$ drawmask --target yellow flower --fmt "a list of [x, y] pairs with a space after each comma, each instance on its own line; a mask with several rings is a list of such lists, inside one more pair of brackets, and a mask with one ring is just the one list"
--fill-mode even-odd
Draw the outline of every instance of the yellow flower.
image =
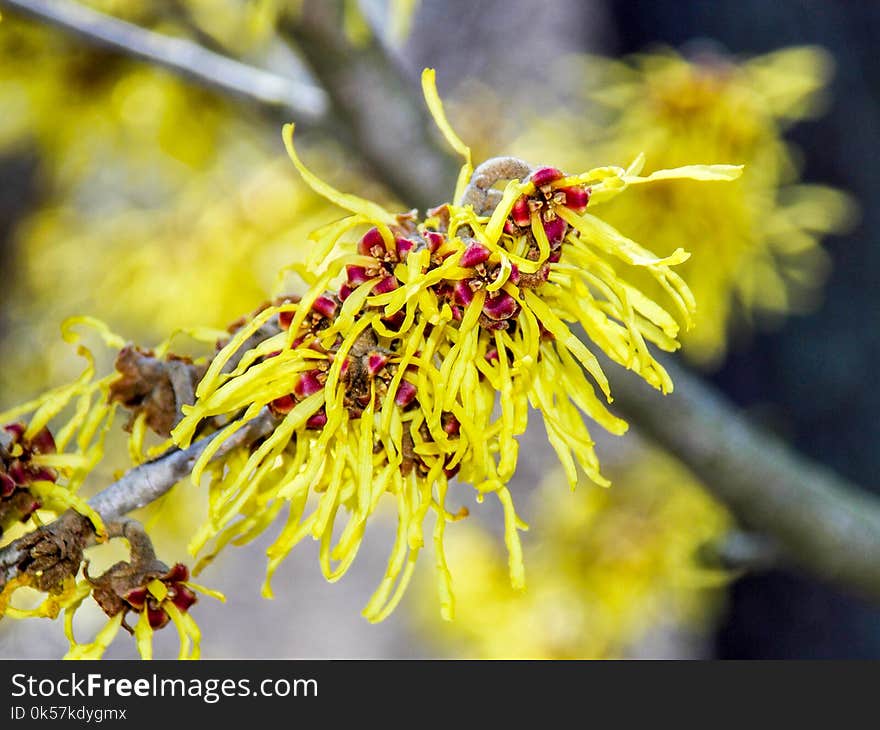
[[[157, 560], [145, 565], [133, 561], [117, 563], [97, 579], [91, 579], [86, 571], [86, 580], [78, 584], [80, 592], [77, 600], [65, 607], [65, 632], [70, 643], [70, 650], [64, 659], [100, 659], [122, 626], [135, 637], [139, 654], [146, 660], [153, 659], [152, 639], [154, 632], [172, 622], [177, 629], [180, 639], [179, 659], [199, 659], [201, 632], [188, 610], [197, 602], [197, 592], [225, 601], [224, 595], [189, 581], [189, 570], [179, 562], [169, 569]], [[91, 643], [76, 642], [73, 631], [74, 616], [84, 599], [91, 595], [110, 618]], [[133, 629], [125, 621], [130, 612], [139, 616]]]
[[[116, 408], [107, 398], [110, 386], [116, 375], [95, 379], [95, 360], [90, 350], [81, 344], [76, 350], [88, 364], [76, 380], [47, 392], [33, 400], [0, 413], [0, 535], [17, 520], [28, 521], [41, 508], [58, 514], [70, 508], [90, 518], [100, 539], [105, 534], [102, 520], [77, 493], [87, 477], [103, 458], [105, 437], [113, 423]], [[108, 346], [119, 348], [124, 342], [99, 322], [88, 318], [71, 318], [62, 325], [63, 340], [75, 344], [81, 337], [74, 327], [84, 325], [96, 330]]]
[[[426, 513], [435, 512], [434, 541], [444, 615], [452, 616], [452, 594], [442, 549], [445, 523], [458, 518], [445, 507], [450, 478], [456, 474], [482, 494], [495, 493], [503, 506], [512, 582], [519, 587], [524, 579], [518, 530], [526, 528], [516, 515], [506, 483], [517, 466], [517, 436], [525, 430], [530, 403], [544, 414], [551, 440], [573, 485], [579, 465], [593, 480], [604, 484], [581, 411], [617, 434], [626, 427], [601, 404], [583, 368], [610, 401], [609, 385], [592, 351], [569, 330], [568, 321], [581, 324], [597, 347], [665, 392], [672, 388], [669, 378], [648, 350], [647, 341], [672, 351], [679, 328], [673, 316], [626, 281], [632, 270], [645, 271], [658, 282], [686, 323], [694, 304], [686, 284], [669, 268], [687, 258], [682, 250], [660, 259], [587, 211], [632, 187], [667, 179], [732, 180], [741, 169], [730, 165], [691, 166], [640, 177], [641, 157], [629, 169], [606, 167], [571, 176], [554, 169], [523, 166], [492, 181], [509, 180], [503, 194], [474, 190], [470, 152], [448, 125], [429, 70], [422, 76], [427, 102], [444, 136], [465, 159], [453, 202], [437, 207], [421, 220], [416, 211], [395, 215], [373, 202], [335, 190], [304, 167], [293, 145], [293, 125], [285, 126], [284, 139], [293, 162], [308, 185], [351, 215], [310, 235], [311, 253], [305, 264], [292, 266], [309, 285], [302, 297], [281, 297], [241, 325], [213, 360], [197, 390], [197, 400], [171, 435], [180, 446], [188, 446], [200, 426], [223, 428], [195, 465], [192, 480], [210, 477], [210, 516], [191, 546], [197, 551], [213, 540], [208, 559], [231, 540], [239, 544], [255, 537], [286, 507], [287, 524], [269, 551], [269, 575], [298, 542], [308, 535], [321, 542], [320, 562], [327, 580], [339, 579], [354, 560], [367, 523], [386, 492], [397, 502], [398, 530], [386, 575], [363, 612], [373, 622], [386, 617], [402, 597], [423, 544]], [[211, 464], [224, 439], [269, 409], [279, 419], [273, 433], [254, 448], [241, 449]], [[334, 546], [334, 525], [340, 510], [349, 516]]]
[[64, 579], [61, 585], [57, 586], [55, 592], [50, 592], [34, 607], [24, 607], [12, 605], [12, 600], [15, 593], [21, 589], [37, 590], [30, 576], [19, 575], [6, 582], [0, 591], [0, 619], [8, 617], [17, 619], [37, 617], [55, 619], [61, 611], [78, 604], [88, 594], [88, 590], [76, 582], [75, 578], [71, 577]]
[[618, 658], [632, 654], [651, 632], [683, 628], [698, 633], [714, 618], [726, 576], [716, 569], [699, 564], [697, 553], [707, 544], [721, 537], [729, 526], [729, 516], [681, 466], [663, 453], [627, 446], [624, 463], [610, 468], [616, 482], [611, 490], [588, 485], [562, 499], [556, 493], [564, 476], [559, 472], [549, 475], [534, 496], [533, 503], [538, 505], [533, 542], [525, 546], [530, 578], [524, 591], [511, 590], [503, 559], [489, 534], [475, 525], [464, 525], [449, 538], [448, 553], [456, 590], [456, 617], [454, 623], [437, 620], [431, 580], [416, 580], [412, 617], [419, 631], [441, 651], [457, 656], [485, 658]]
[[[679, 268], [699, 303], [694, 329], [683, 335], [684, 355], [701, 364], [717, 364], [724, 356], [730, 327], [757, 314], [778, 316], [810, 306], [827, 269], [827, 258], [819, 243], [823, 236], [842, 231], [853, 218], [853, 205], [847, 197], [829, 187], [799, 184], [796, 157], [782, 137], [787, 126], [816, 112], [830, 72], [830, 58], [818, 48], [803, 47], [786, 49], [739, 63], [718, 55], [705, 54], [688, 60], [670, 50], [636, 56], [624, 63], [591, 58], [583, 61], [583, 76], [594, 79], [586, 92], [599, 108], [589, 112], [596, 118], [605, 107], [609, 124], [580, 137], [571, 130], [585, 128], [571, 119], [562, 124], [569, 131], [560, 138], [540, 130], [531, 143], [549, 154], [559, 138], [569, 147], [555, 152], [562, 160], [624, 159], [643, 152], [651, 169], [678, 166], [708, 159], [746, 165], [746, 174], [734, 184], [711, 189], [689, 181], [660, 183], [616, 199], [604, 212], [605, 220], [633, 238], [650, 238], [653, 249], [662, 257], [685, 245], [693, 256]], [[646, 293], [655, 294], [658, 288], [642, 276], [637, 282]]]

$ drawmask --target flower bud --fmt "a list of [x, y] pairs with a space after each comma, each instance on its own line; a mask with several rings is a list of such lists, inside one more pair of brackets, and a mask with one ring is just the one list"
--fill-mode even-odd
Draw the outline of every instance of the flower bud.
[[441, 233], [434, 231], [425, 231], [424, 236], [429, 253], [435, 253], [445, 241], [445, 236]]
[[364, 283], [370, 278], [367, 274], [366, 267], [355, 265], [347, 265], [346, 268], [347, 282], [350, 286], [354, 287]]
[[288, 394], [275, 399], [269, 403], [270, 409], [277, 414], [282, 415], [289, 413], [295, 406], [296, 402], [292, 396]]
[[559, 169], [552, 167], [541, 167], [533, 172], [530, 177], [531, 182], [538, 188], [553, 182], [565, 176]]
[[198, 600], [195, 593], [184, 585], [177, 585], [174, 589], [175, 595], [171, 598], [172, 602], [180, 611], [185, 612]]
[[477, 242], [472, 242], [465, 250], [459, 262], [462, 267], [471, 268], [481, 263], [485, 262], [489, 258], [491, 253], [488, 248]]
[[126, 592], [123, 597], [126, 602], [136, 611], [141, 611], [143, 609], [148, 597], [147, 587], [142, 585]]
[[483, 313], [489, 318], [497, 321], [509, 319], [519, 312], [519, 305], [513, 297], [505, 292], [501, 292], [498, 296], [486, 300], [483, 307]]
[[456, 417], [451, 413], [444, 413], [441, 418], [441, 421], [444, 432], [448, 435], [453, 436], [457, 436], [460, 431], [460, 423]]
[[510, 217], [517, 226], [524, 227], [529, 226], [531, 212], [528, 203], [528, 198], [525, 196], [521, 196], [514, 204], [511, 210]]
[[589, 188], [584, 186], [572, 186], [559, 189], [565, 193], [565, 206], [578, 213], [582, 213], [586, 209], [590, 199], [591, 192]]
[[327, 414], [322, 410], [309, 418], [306, 423], [306, 428], [316, 430], [323, 428], [327, 422]]
[[370, 353], [367, 358], [367, 371], [371, 377], [375, 377], [377, 373], [385, 367], [388, 362], [388, 357], [380, 353]]
[[458, 305], [462, 307], [467, 307], [473, 299], [473, 292], [466, 280], [460, 280], [455, 283], [453, 290], [453, 301]]
[[49, 454], [56, 453], [56, 445], [53, 437], [49, 429], [44, 427], [30, 439], [30, 448], [40, 454]]
[[398, 282], [396, 277], [390, 275], [385, 277], [374, 286], [372, 290], [372, 293], [377, 295], [387, 293], [398, 288]]
[[325, 317], [329, 319], [335, 315], [337, 307], [336, 301], [328, 295], [321, 295], [312, 303], [312, 310], [317, 312]]
[[21, 423], [11, 423], [4, 426], [4, 430], [13, 435], [13, 443], [17, 443], [22, 439], [26, 429], [25, 425]]
[[388, 317], [383, 317], [382, 322], [386, 324], [386, 326], [392, 329], [399, 329], [405, 319], [406, 315], [403, 310], [399, 310]]
[[373, 250], [378, 246], [384, 250], [385, 246], [384, 240], [376, 227], [368, 230], [361, 239], [358, 244], [358, 253], [369, 256], [373, 255]]
[[397, 406], [403, 408], [411, 404], [415, 398], [417, 390], [416, 386], [410, 382], [402, 379], [395, 396], [395, 402]]
[[407, 238], [400, 237], [396, 239], [396, 248], [398, 257], [401, 261], [405, 259], [409, 252], [413, 249], [415, 242]]
[[548, 239], [551, 244], [562, 242], [567, 230], [567, 223], [557, 216], [551, 220], [547, 221], [543, 221], [543, 226]]
[[303, 399], [320, 391], [324, 387], [318, 378], [319, 371], [316, 369], [305, 372], [301, 375], [294, 389], [294, 393], [298, 398]]
[[291, 323], [294, 317], [295, 313], [294, 311], [283, 311], [278, 313], [278, 318], [279, 326], [285, 330], [289, 329]]
[[149, 624], [152, 629], [157, 630], [162, 628], [170, 621], [170, 617], [164, 609], [151, 607], [148, 602], [146, 610]]
[[177, 563], [161, 578], [166, 582], [177, 583], [189, 580], [189, 571], [186, 565], [182, 563]]

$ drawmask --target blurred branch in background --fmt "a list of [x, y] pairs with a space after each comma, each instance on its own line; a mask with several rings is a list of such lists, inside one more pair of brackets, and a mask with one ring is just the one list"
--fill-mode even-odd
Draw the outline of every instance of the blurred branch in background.
[[[265, 104], [283, 107], [301, 121], [336, 122], [346, 132], [360, 156], [403, 201], [423, 207], [441, 202], [451, 185], [455, 164], [432, 136], [414, 83], [401, 73], [378, 38], [362, 39], [357, 43], [343, 34], [336, 3], [307, 2], [297, 17], [284, 19], [281, 29], [302, 54], [327, 91], [322, 91], [210, 52], [189, 41], [168, 38], [100, 14], [67, 0], [7, 0], [0, 2], [87, 38], [187, 75], [214, 88]], [[677, 391], [664, 399], [614, 368], [609, 368], [617, 409], [641, 431], [684, 461], [731, 510], [747, 529], [759, 532], [775, 541], [788, 559], [815, 574], [880, 600], [880, 502], [821, 466], [794, 453], [778, 439], [753, 426], [718, 393], [680, 368], [668, 366]], [[140, 488], [149, 490], [161, 462], [153, 462], [137, 471]], [[103, 492], [104, 500], [118, 487], [116, 483]], [[10, 554], [11, 545], [0, 554], [0, 562]]]
[[762, 534], [740, 530], [730, 530], [724, 539], [713, 545], [707, 547], [709, 551], [703, 555], [709, 561], [715, 561], [731, 571], [754, 572], [760, 572], [772, 569], [780, 562], [780, 551], [776, 541]]
[[793, 452], [780, 439], [748, 422], [722, 395], [673, 363], [665, 363], [675, 384], [675, 392], [664, 398], [618, 368], [607, 368], [615, 399], [615, 410], [638, 427], [642, 433], [681, 459], [748, 529], [758, 531], [775, 540], [788, 561], [819, 576], [880, 601], [880, 500], [821, 466]]
[[213, 52], [189, 40], [163, 35], [99, 12], [70, 0], [0, 0], [0, 5], [8, 6], [40, 20], [50, 23], [84, 38], [179, 73], [217, 90], [256, 101], [270, 107], [279, 107], [295, 116], [297, 120], [306, 123], [317, 123], [325, 118], [328, 110], [327, 96], [322, 89], [310, 83], [263, 70]]
[[356, 42], [342, 31], [341, 3], [306, 1], [299, 13], [282, 18], [281, 32], [293, 42], [329, 95], [336, 115], [351, 137], [357, 150], [403, 203], [421, 208], [431, 207], [444, 199], [454, 183], [458, 165], [442, 148], [412, 79], [406, 77], [375, 33]]
[[[292, 40], [325, 88], [257, 68], [213, 52], [189, 40], [168, 37], [87, 8], [71, 0], [0, 0], [4, 4], [92, 41], [175, 71], [217, 90], [284, 110], [298, 123], [337, 122], [362, 159], [385, 184], [405, 203], [427, 208], [443, 198], [455, 177], [456, 163], [440, 147], [436, 136], [431, 134], [427, 114], [408, 80], [389, 56], [381, 41], [373, 35], [356, 42], [342, 34], [341, 3], [306, 3], [295, 17], [285, 18], [281, 30]], [[408, 164], [400, 165], [400, 155], [405, 148]]]
[[[14, 270], [16, 261], [16, 252], [11, 243], [17, 212], [27, 208], [36, 196], [35, 174], [37, 163], [32, 155], [5, 157], [0, 160], [0, 166], [12, 166], [11, 177], [18, 181], [18, 185], [4, 185], [0, 191], [0, 259], [9, 270]], [[12, 297], [11, 287], [3, 287], [0, 293], [0, 336], [8, 326], [7, 315]]]

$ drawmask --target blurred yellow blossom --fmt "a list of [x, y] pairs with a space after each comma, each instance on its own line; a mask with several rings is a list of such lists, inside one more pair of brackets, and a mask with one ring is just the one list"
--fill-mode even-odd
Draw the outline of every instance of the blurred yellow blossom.
[[[850, 198], [826, 186], [799, 184], [798, 154], [782, 138], [787, 126], [820, 111], [831, 69], [831, 58], [819, 48], [797, 46], [739, 63], [719, 53], [707, 51], [687, 59], [671, 50], [641, 54], [621, 62], [592, 57], [569, 60], [586, 80], [584, 93], [591, 105], [585, 124], [568, 117], [540, 121], [521, 143], [565, 164], [591, 164], [645, 154], [649, 171], [711, 159], [746, 165], [743, 177], [734, 184], [711, 190], [689, 181], [660, 183], [616, 200], [605, 209], [606, 219], [627, 235], [649, 239], [658, 255], [666, 255], [684, 245], [693, 255], [680, 269], [699, 302], [694, 328], [682, 337], [685, 355], [698, 363], [717, 364], [724, 355], [730, 328], [754, 315], [780, 315], [810, 306], [829, 264], [820, 243], [823, 236], [843, 230], [855, 215]], [[563, 145], [553, 152], [547, 145]]]
[[[304, 254], [301, 242], [307, 232], [326, 220], [331, 209], [279, 163], [277, 136], [259, 115], [244, 111], [166, 73], [102, 50], [86, 47], [60, 33], [9, 17], [0, 36], [0, 151], [37, 155], [41, 199], [39, 207], [23, 212], [15, 234], [17, 277], [6, 281], [3, 353], [7, 366], [0, 375], [0, 391], [7, 397], [30, 391], [36, 382], [58, 381], [69, 376], [71, 365], [57, 345], [56, 323], [70, 315], [88, 311], [142, 340], [159, 340], [175, 329], [199, 323], [221, 326], [248, 309], [272, 287], [277, 269]], [[344, 164], [336, 149], [326, 144], [319, 149], [331, 169]]]
[[[305, 167], [293, 143], [293, 125], [286, 125], [283, 135], [290, 157], [306, 183], [350, 214], [310, 234], [313, 250], [306, 263], [292, 267], [309, 285], [303, 296], [280, 296], [233, 328], [196, 389], [196, 400], [171, 433], [178, 447], [188, 447], [198, 430], [228, 424], [195, 462], [192, 483], [210, 478], [209, 518], [191, 543], [195, 553], [208, 548], [207, 561], [230, 542], [241, 544], [261, 534], [285, 508], [288, 522], [269, 550], [269, 577], [294, 547], [308, 535], [320, 542], [320, 565], [328, 581], [338, 580], [353, 562], [372, 514], [385, 493], [395, 497], [398, 509], [398, 531], [385, 576], [363, 613], [372, 621], [385, 619], [402, 597], [424, 543], [424, 523], [429, 510], [437, 515], [434, 539], [442, 613], [453, 615], [452, 589], [443, 556], [444, 525], [459, 518], [445, 508], [451, 477], [498, 498], [503, 508], [511, 583], [521, 587], [525, 577], [518, 532], [527, 526], [517, 517], [507, 483], [517, 467], [518, 437], [526, 430], [530, 406], [542, 414], [550, 441], [573, 487], [579, 472], [604, 485], [585, 417], [621, 435], [627, 426], [602, 404], [612, 399], [608, 383], [591, 345], [666, 393], [673, 387], [668, 374], [654, 357], [649, 344], [668, 351], [677, 349], [678, 319], [687, 325], [695, 303], [685, 282], [671, 269], [688, 258], [681, 248], [661, 259], [618, 232], [590, 211], [637, 187], [675, 178], [726, 182], [737, 178], [742, 169], [727, 164], [694, 165], [641, 176], [642, 157], [626, 168], [607, 166], [575, 175], [509, 158], [490, 160], [474, 170], [470, 151], [450, 127], [435, 87], [433, 69], [422, 73], [426, 102], [447, 142], [464, 158], [454, 199], [420, 216], [416, 210], [395, 215], [376, 203], [331, 187]], [[212, 464], [220, 443], [268, 411], [276, 416], [273, 432], [255, 448], [245, 447]], [[675, 315], [628, 283], [629, 273], [643, 270], [657, 283]], [[588, 346], [569, 329], [569, 322], [581, 324], [590, 340]], [[340, 532], [334, 524], [346, 512], [347, 524]]]

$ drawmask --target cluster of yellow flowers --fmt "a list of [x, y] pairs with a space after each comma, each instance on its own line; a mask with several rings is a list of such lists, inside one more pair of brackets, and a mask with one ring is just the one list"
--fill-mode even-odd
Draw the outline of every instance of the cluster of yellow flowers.
[[[72, 508], [89, 517], [99, 535], [105, 532], [101, 518], [77, 495], [87, 476], [103, 458], [105, 436], [113, 424], [116, 407], [108, 398], [110, 383], [117, 377], [113, 374], [97, 380], [95, 360], [89, 348], [79, 344], [77, 351], [86, 361], [86, 367], [75, 381], [52, 390], [35, 399], [0, 414], [0, 535], [16, 528], [16, 523], [26, 523], [40, 508], [56, 513]], [[74, 327], [79, 321], [71, 320], [62, 327], [63, 339], [69, 343], [77, 343], [80, 337]], [[122, 340], [102, 329], [110, 343], [121, 346]], [[53, 431], [49, 429], [50, 421], [62, 424]]]
[[[784, 314], [810, 305], [828, 264], [819, 243], [853, 219], [853, 204], [837, 190], [799, 183], [798, 155], [782, 138], [786, 127], [817, 112], [831, 71], [829, 58], [816, 48], [792, 48], [739, 63], [713, 51], [687, 58], [668, 50], [625, 60], [581, 59], [590, 112], [575, 119], [546, 113], [514, 148], [584, 174], [508, 161], [473, 171], [470, 151], [450, 129], [428, 72], [423, 80], [429, 105], [447, 141], [466, 158], [453, 201], [425, 213], [400, 213], [330, 188], [302, 165], [287, 127], [284, 140], [305, 184], [291, 177], [260, 133], [260, 121], [232, 112], [211, 94], [21, 20], [5, 17], [0, 42], [0, 148], [11, 152], [36, 144], [49, 202], [25, 216], [16, 233], [22, 275], [8, 285], [0, 392], [7, 394], [58, 378], [71, 362], [56, 342], [53, 322], [85, 309], [150, 342], [181, 328], [219, 349], [198, 362], [197, 400], [177, 423], [157, 429], [149, 411], [138, 409], [128, 424], [131, 465], [215, 432], [191, 476], [196, 485], [208, 484], [208, 515], [189, 543], [202, 568], [226, 546], [253, 540], [283, 515], [287, 522], [268, 551], [268, 580], [298, 541], [313, 537], [325, 578], [337, 581], [353, 563], [369, 522], [384, 500], [396, 504], [398, 528], [385, 576], [363, 613], [371, 621], [383, 620], [401, 600], [425, 543], [429, 512], [442, 617], [453, 618], [452, 573], [456, 574], [457, 623], [437, 630], [435, 606], [421, 624], [478, 656], [622, 656], [656, 624], [707, 619], [719, 574], [696, 567], [693, 551], [728, 528], [728, 518], [680, 468], [661, 455], [635, 450], [624, 469], [600, 470], [585, 416], [618, 435], [627, 425], [607, 410], [608, 382], [588, 342], [666, 393], [673, 385], [648, 348], [677, 349], [699, 364], [720, 363], [733, 327], [759, 313]], [[143, 397], [129, 371], [103, 376], [90, 351], [79, 345], [88, 366], [75, 381], [0, 415], [0, 534], [3, 544], [71, 508], [85, 516], [98, 543], [129, 536], [104, 523], [81, 496], [88, 477], [106, 466], [105, 443], [118, 411]], [[56, 583], [19, 575], [0, 589], [0, 617], [64, 616], [73, 658], [100, 657], [122, 627], [133, 633], [142, 656], [152, 656], [152, 632], [171, 622], [180, 632], [182, 657], [198, 657], [199, 631], [189, 613], [197, 590], [223, 598], [190, 582], [186, 566], [161, 564], [132, 546], [131, 556], [97, 577], [68, 575]], [[297, 3], [183, 0], [174, 14], [146, 0], [87, 0], [88, 5], [161, 31], [180, 33], [180, 17], [233, 56], [264, 53], [282, 12], [297, 12]], [[539, 412], [563, 468], [539, 491], [541, 540], [530, 556], [529, 590], [524, 585], [522, 522], [507, 487], [518, 461], [518, 442], [532, 410]], [[464, 525], [445, 553], [445, 525], [466, 515], [460, 483], [498, 497], [504, 509], [508, 566], [486, 534]], [[221, 442], [268, 410], [277, 422], [270, 436], [212, 461]], [[73, 616], [89, 596], [108, 614], [108, 624], [87, 644], [74, 640]], [[253, 307], [280, 271], [274, 300], [227, 332], [187, 328], [198, 320], [216, 327]], [[543, 496], [565, 478], [572, 487], [584, 477], [614, 490], [586, 489], [564, 502]], [[345, 1], [345, 30], [355, 44], [370, 32], [356, 1]], [[464, 108], [498, 139], [505, 119], [488, 119], [486, 90]], [[392, 0], [390, 16], [403, 36], [416, 2]], [[126, 342], [92, 320], [113, 352]], [[693, 165], [706, 159], [748, 166], [745, 177], [734, 167]], [[322, 146], [325, 167], [340, 166], [335, 149]], [[171, 339], [149, 354], [160, 361], [170, 356]], [[292, 271], [302, 278], [294, 291], [279, 283]], [[64, 325], [64, 340], [79, 344], [72, 328], [81, 318]], [[329, 225], [336, 205], [352, 214]], [[151, 427], [165, 440], [145, 448]], [[627, 169], [595, 165], [635, 159]], [[347, 170], [349, 185], [369, 189]], [[651, 253], [633, 241], [650, 240]]]
[[[660, 256], [685, 245], [693, 255], [676, 269], [688, 282], [699, 304], [692, 329], [681, 334], [684, 354], [692, 361], [707, 366], [722, 361], [731, 334], [758, 316], [798, 311], [813, 303], [828, 264], [820, 245], [823, 236], [842, 231], [855, 217], [854, 205], [847, 196], [826, 186], [799, 184], [800, 154], [783, 139], [788, 126], [822, 112], [832, 61], [822, 49], [801, 46], [739, 62], [715, 52], [684, 57], [670, 50], [648, 52], [620, 61], [591, 57], [568, 60], [555, 76], [566, 79], [566, 96], [571, 96], [570, 77], [582, 78], [585, 98], [570, 115], [557, 111], [542, 112], [519, 137], [509, 129], [511, 114], [490, 112], [502, 103], [486, 88], [461, 98], [455, 110], [471, 132], [522, 154], [581, 168], [609, 159], [629, 159], [643, 150], [654, 170], [712, 158], [746, 165], [745, 176], [729, 185], [710, 188], [686, 181], [645, 186], [610, 202], [602, 211], [602, 218], [636, 240], [646, 239]], [[690, 478], [658, 455], [645, 455], [628, 440], [624, 448], [629, 468], [609, 470], [615, 487], [608, 492], [593, 490], [560, 504], [547, 498], [538, 509], [540, 543], [526, 554], [531, 573], [525, 595], [511, 591], [499, 560], [472, 561], [469, 556], [491, 554], [491, 537], [470, 524], [454, 532], [449, 559], [459, 601], [458, 622], [437, 627], [428, 584], [419, 585], [423, 634], [450, 641], [458, 653], [481, 656], [621, 656], [652, 623], [662, 622], [671, 596], [685, 599], [694, 606], [680, 619], [699, 621], [712, 613], [692, 613], [713, 604], [715, 595], [692, 583], [692, 548], [724, 527], [705, 497], [689, 487]], [[614, 561], [622, 539], [619, 530], [631, 537], [638, 564]], [[634, 271], [634, 281], [643, 292], [656, 293], [654, 282]], [[638, 536], [624, 529], [635, 512], [644, 517]]]
[[417, 628], [445, 655], [481, 658], [618, 658], [639, 655], [644, 641], [660, 642], [663, 631], [673, 636], [690, 631], [696, 639], [718, 612], [727, 575], [708, 561], [701, 563], [700, 554], [730, 528], [730, 517], [703, 490], [687, 471], [664, 453], [629, 443], [625, 461], [607, 467], [615, 482], [612, 489], [581, 489], [563, 501], [554, 496], [564, 475], [552, 472], [531, 497], [536, 510], [535, 529], [525, 547], [530, 579], [524, 591], [514, 591], [507, 580], [504, 562], [490, 534], [475, 524], [464, 525], [449, 536], [449, 566], [456, 578], [457, 621], [438, 622], [428, 580], [416, 580], [418, 598], [409, 604]]
[[[576, 322], [606, 355], [665, 392], [672, 386], [647, 344], [674, 351], [679, 326], [672, 314], [626, 281], [630, 271], [646, 271], [659, 283], [686, 323], [695, 304], [687, 286], [669, 267], [688, 258], [681, 250], [661, 260], [586, 210], [613, 199], [631, 186], [681, 178], [707, 181], [736, 179], [741, 168], [727, 165], [691, 166], [640, 177], [641, 157], [630, 168], [604, 167], [569, 176], [554, 168], [520, 166], [501, 176], [508, 181], [485, 211], [463, 202], [442, 205], [420, 220], [415, 212], [395, 216], [370, 201], [334, 190], [305, 169], [292, 144], [293, 126], [287, 125], [284, 136], [291, 158], [308, 185], [352, 214], [314, 233], [312, 257], [296, 268], [310, 286], [301, 298], [280, 298], [241, 326], [214, 359], [196, 391], [197, 400], [171, 435], [179, 446], [187, 446], [199, 427], [218, 418], [232, 421], [204, 452], [193, 470], [193, 482], [210, 475], [210, 517], [192, 546], [197, 549], [215, 539], [211, 555], [230, 541], [245, 542], [261, 532], [287, 506], [287, 524], [269, 551], [269, 575], [293, 547], [308, 535], [321, 542], [320, 561], [327, 580], [337, 580], [353, 562], [368, 520], [385, 493], [395, 496], [399, 528], [385, 577], [363, 613], [373, 622], [385, 618], [401, 599], [424, 541], [423, 524], [429, 510], [437, 514], [433, 536], [443, 615], [453, 613], [450, 578], [442, 548], [445, 523], [458, 518], [445, 507], [450, 476], [475, 486], [478, 495], [495, 494], [503, 504], [512, 583], [522, 585], [523, 571], [518, 530], [526, 527], [516, 515], [506, 484], [517, 466], [517, 438], [526, 428], [530, 405], [542, 413], [550, 440], [574, 486], [579, 466], [593, 481], [605, 485], [582, 412], [616, 434], [627, 426], [606, 409], [594, 386], [610, 401], [608, 382], [594, 354], [568, 327]], [[264, 442], [218, 464], [210, 462], [221, 443], [268, 407], [281, 421]], [[473, 173], [469, 151], [448, 125], [429, 70], [422, 76], [427, 102], [448, 142], [465, 157], [455, 198], [462, 202]], [[334, 546], [334, 527], [340, 508], [350, 516]], [[268, 324], [275, 332], [253, 345], [253, 336]], [[353, 242], [345, 235], [366, 228]]]

